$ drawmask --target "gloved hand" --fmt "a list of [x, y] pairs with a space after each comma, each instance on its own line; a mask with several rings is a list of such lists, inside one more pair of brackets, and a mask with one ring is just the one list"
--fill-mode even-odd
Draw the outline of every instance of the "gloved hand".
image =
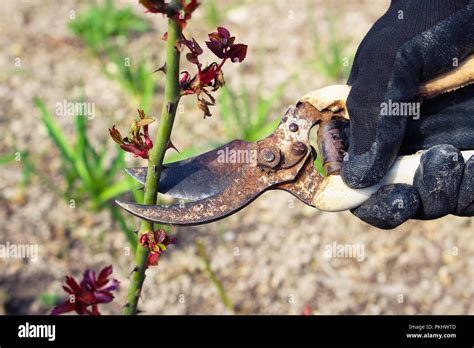
[[[470, 86], [423, 103], [419, 114], [387, 114], [382, 112], [382, 107], [400, 106], [404, 103], [413, 103], [411, 111], [416, 110], [418, 99], [416, 95], [419, 85], [456, 66], [474, 51], [474, 0], [393, 0], [388, 10], [374, 25], [359, 46], [348, 83], [352, 88], [347, 101], [347, 106], [351, 120], [348, 152], [342, 167], [341, 176], [347, 185], [354, 188], [362, 188], [376, 184], [386, 173], [399, 153], [412, 153], [420, 149], [429, 149], [423, 156], [415, 177], [414, 186], [396, 184], [383, 187], [360, 207], [354, 209], [353, 213], [365, 221], [381, 228], [392, 228], [411, 218], [433, 219], [450, 213], [462, 215], [474, 215], [474, 158], [465, 163], [458, 149], [474, 149], [474, 89]], [[439, 144], [450, 144], [457, 147], [442, 145], [429, 148]]]

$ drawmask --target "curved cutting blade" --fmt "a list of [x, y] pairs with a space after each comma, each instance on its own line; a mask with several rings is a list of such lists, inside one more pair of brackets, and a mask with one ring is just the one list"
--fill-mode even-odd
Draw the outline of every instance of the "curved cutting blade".
[[[244, 158], [248, 152], [251, 144], [239, 140], [235, 140], [221, 147], [191, 158], [176, 162], [170, 163], [165, 165], [160, 176], [159, 192], [179, 199], [192, 200], [198, 200], [212, 196], [224, 190], [242, 165], [246, 162]], [[126, 172], [141, 184], [145, 184], [147, 173], [147, 167], [137, 167], [135, 168], [127, 168]], [[235, 161], [229, 157], [235, 156]]]
[[[245, 207], [263, 192], [263, 190], [255, 191], [247, 194], [239, 195], [240, 192], [230, 192], [237, 186], [231, 186], [222, 193], [194, 202], [164, 206], [150, 206], [137, 204], [130, 202], [116, 201], [117, 204], [137, 217], [158, 223], [174, 225], [196, 225], [208, 223], [224, 218], [232, 214]], [[229, 195], [236, 195], [234, 200], [229, 201]]]
[[[270, 177], [261, 175], [261, 169], [255, 166], [249, 165], [240, 165], [233, 175], [229, 175], [229, 182], [221, 192], [206, 198], [194, 202], [177, 204], [165, 206], [160, 205], [150, 206], [121, 201], [116, 201], [121, 207], [140, 218], [155, 222], [174, 225], [196, 225], [210, 222], [218, 220], [232, 214], [246, 206], [267, 189], [283, 181], [276, 176]], [[292, 179], [296, 174], [296, 171], [290, 175]]]

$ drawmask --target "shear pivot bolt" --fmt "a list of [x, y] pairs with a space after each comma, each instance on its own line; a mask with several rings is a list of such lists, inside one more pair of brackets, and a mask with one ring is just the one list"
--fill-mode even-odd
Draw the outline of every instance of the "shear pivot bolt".
[[292, 132], [294, 132], [298, 131], [298, 125], [295, 123], [291, 123], [289, 126], [289, 130]]
[[272, 151], [268, 149], [264, 149], [262, 155], [262, 157], [265, 161], [270, 162], [274, 161], [275, 157], [275, 156]]
[[272, 170], [276, 168], [279, 164], [281, 160], [281, 154], [279, 150], [275, 148], [270, 148], [266, 147], [259, 150], [258, 155], [258, 163], [257, 161], [258, 166], [265, 170]]

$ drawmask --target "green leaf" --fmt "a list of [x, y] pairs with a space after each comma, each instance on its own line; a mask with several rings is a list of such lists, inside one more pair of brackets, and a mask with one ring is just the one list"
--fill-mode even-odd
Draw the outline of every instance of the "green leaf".
[[96, 54], [103, 53], [117, 44], [118, 38], [128, 38], [134, 33], [142, 33], [150, 30], [150, 25], [148, 21], [138, 16], [133, 12], [132, 8], [128, 6], [122, 9], [118, 9], [111, 0], [107, 0], [104, 6], [93, 4], [84, 12], [79, 13], [76, 19], [70, 21], [69, 28], [73, 33], [81, 38], [92, 52]]
[[67, 142], [59, 127], [57, 125], [51, 114], [48, 111], [43, 101], [37, 97], [34, 97], [34, 102], [39, 110], [41, 115], [41, 119], [46, 127], [50, 136], [59, 150], [62, 157], [64, 161], [72, 163], [74, 162], [74, 152], [70, 145]]
[[50, 308], [55, 306], [62, 302], [62, 301], [61, 297], [55, 294], [45, 293], [41, 293], [39, 296], [39, 300], [41, 304], [45, 307]]
[[136, 190], [138, 187], [138, 185], [132, 185], [134, 184], [127, 180], [123, 180], [121, 181], [116, 183], [110, 186], [104, 188], [102, 192], [100, 194], [97, 199], [98, 203], [101, 205], [110, 200], [130, 191]]
[[92, 166], [91, 166], [94, 177], [104, 177], [106, 180], [105, 175], [106, 177], [106, 171], [104, 167], [104, 162], [105, 156], [107, 153], [107, 143], [105, 142], [102, 143], [100, 150], [97, 154], [97, 151], [90, 145], [89, 141], [87, 144], [90, 149], [87, 153], [91, 157], [92, 161]]

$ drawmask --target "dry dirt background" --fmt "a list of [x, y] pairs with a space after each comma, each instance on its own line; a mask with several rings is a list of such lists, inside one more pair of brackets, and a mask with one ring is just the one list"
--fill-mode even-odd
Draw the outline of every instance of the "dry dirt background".
[[[180, 241], [161, 258], [159, 267], [149, 268], [140, 307], [146, 314], [214, 314], [231, 313], [221, 302], [197, 255], [194, 241], [198, 239], [205, 244], [214, 270], [222, 282], [238, 313], [279, 314], [298, 314], [309, 304], [314, 314], [474, 314], [474, 219], [452, 217], [426, 222], [411, 221], [393, 231], [382, 231], [367, 225], [348, 213], [324, 213], [306, 207], [284, 192], [271, 192], [265, 194], [248, 208], [225, 220], [201, 227], [179, 228], [173, 231]], [[134, 107], [117, 85], [101, 73], [99, 63], [66, 28], [71, 10], [80, 11], [88, 6], [88, 1], [27, 1], [3, 0], [0, 15], [0, 93], [1, 155], [13, 151], [13, 134], [22, 148], [31, 150], [40, 162], [42, 171], [61, 186], [58, 156], [32, 102], [32, 96], [39, 95], [52, 111], [57, 102], [77, 98], [83, 93], [78, 81], [83, 81], [87, 101], [95, 103], [96, 117], [87, 124], [97, 143], [107, 135], [107, 127], [114, 123], [123, 128], [135, 114]], [[4, 314], [41, 314], [50, 311], [37, 299], [41, 293], [63, 294], [61, 288], [65, 273], [80, 277], [85, 268], [99, 269], [108, 264], [114, 264], [114, 274], [122, 283], [114, 303], [102, 307], [105, 313], [121, 313], [133, 259], [124, 253], [126, 239], [106, 213], [93, 215], [78, 208], [72, 209], [34, 178], [21, 202], [17, 198], [16, 184], [21, 174], [19, 165], [0, 166], [0, 242], [39, 244], [38, 261], [7, 259], [0, 259], [0, 312]], [[239, 67], [230, 66], [225, 70], [228, 83], [238, 87], [242, 79], [253, 89], [261, 79], [266, 92], [293, 74], [298, 75], [274, 109], [274, 118], [278, 116], [304, 92], [335, 82], [326, 80], [308, 66], [312, 57], [310, 23], [316, 27], [321, 41], [327, 37], [324, 8], [335, 10], [339, 15], [339, 32], [352, 40], [348, 52], [354, 51], [371, 24], [383, 13], [389, 1], [315, 1], [260, 0], [256, 1], [217, 1], [218, 7], [231, 7], [223, 16], [223, 23], [239, 40], [249, 45], [248, 59]], [[227, 141], [217, 110], [212, 118], [203, 120], [190, 99], [185, 102], [185, 113], [176, 120], [173, 140], [177, 147], [204, 146], [210, 141]], [[162, 18], [147, 14], [155, 30], [130, 41], [130, 56], [143, 53], [161, 66], [164, 44], [159, 39], [164, 30]], [[324, 248], [334, 242], [340, 244], [364, 244], [365, 260], [325, 257]], [[186, 30], [201, 42], [211, 30], [199, 8]], [[68, 134], [73, 135], [72, 119], [57, 119]], [[139, 14], [143, 9], [132, 0], [115, 2], [120, 6], [130, 3]], [[152, 110], [160, 110], [159, 88]], [[19, 56], [22, 67], [15, 67], [15, 60]], [[117, 150], [110, 141], [111, 156]], [[159, 86], [163, 81], [157, 76]]]

